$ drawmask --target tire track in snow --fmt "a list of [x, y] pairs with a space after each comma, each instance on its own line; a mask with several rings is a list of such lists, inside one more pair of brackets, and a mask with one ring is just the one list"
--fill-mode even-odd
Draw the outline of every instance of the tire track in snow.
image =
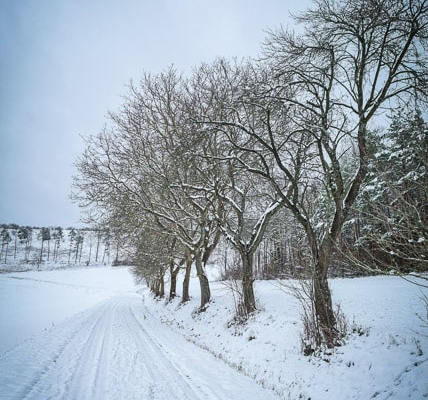
[[147, 331], [137, 318], [132, 308], [132, 303], [130, 302], [124, 315], [124, 320], [139, 350], [143, 355], [145, 364], [151, 379], [151, 383], [149, 390], [150, 400], [170, 399], [197, 400], [207, 399], [209, 397], [199, 389], [199, 393], [202, 397], [191, 387], [187, 381], [188, 377], [184, 376], [175, 365], [171, 362], [163, 349]]
[[[0, 399], [40, 399], [39, 393], [48, 390], [55, 391], [56, 395], [44, 397], [44, 399], [53, 398], [61, 398], [58, 391], [58, 387], [52, 389], [53, 385], [57, 386], [58, 379], [52, 379], [52, 375], [59, 378], [58, 371], [64, 372], [64, 368], [57, 368], [66, 360], [66, 366], [75, 361], [75, 354], [79, 354], [80, 343], [86, 340], [98, 319], [94, 319], [95, 313], [103, 307], [99, 305], [82, 312], [41, 334], [31, 337], [4, 354], [0, 358]], [[68, 375], [73, 374], [69, 367]], [[55, 382], [54, 384], [48, 382]]]
[[112, 322], [114, 318], [114, 313], [118, 304], [116, 300], [115, 302], [109, 302], [104, 311], [95, 324], [82, 351], [71, 381], [67, 385], [69, 388], [64, 398], [71, 400], [80, 399], [78, 400], [89, 399], [101, 399], [105, 398], [106, 386], [110, 361], [110, 343], [112, 327]]
[[[43, 398], [47, 400], [52, 399], [68, 398], [67, 394], [70, 390], [75, 374], [81, 364], [85, 362], [89, 344], [92, 343], [92, 339], [103, 318], [107, 317], [110, 307], [110, 303], [104, 303], [94, 309], [78, 324], [74, 328], [72, 334], [68, 335], [62, 344], [57, 350], [54, 355], [45, 362], [45, 366], [42, 371], [35, 376], [31, 384], [27, 386], [25, 394], [22, 399], [26, 400]], [[70, 397], [74, 400], [80, 397]], [[58, 382], [63, 382], [59, 386]], [[83, 381], [78, 384], [82, 384]]]

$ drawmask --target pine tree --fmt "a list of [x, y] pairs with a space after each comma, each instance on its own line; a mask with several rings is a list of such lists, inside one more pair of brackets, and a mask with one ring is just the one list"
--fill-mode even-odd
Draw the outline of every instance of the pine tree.
[[399, 111], [393, 116], [390, 127], [383, 135], [375, 137], [372, 142], [370, 170], [363, 194], [358, 205], [361, 212], [362, 238], [359, 249], [363, 248], [368, 260], [373, 262], [373, 267], [383, 269], [394, 269], [400, 272], [419, 271], [426, 271], [428, 267], [428, 180], [427, 176], [428, 160], [428, 125], [424, 120], [420, 111]]

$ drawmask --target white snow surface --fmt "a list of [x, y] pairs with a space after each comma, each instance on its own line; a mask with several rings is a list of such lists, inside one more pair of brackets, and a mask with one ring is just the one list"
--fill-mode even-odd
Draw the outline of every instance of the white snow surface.
[[0, 399], [68, 399], [72, 400], [97, 399], [150, 399], [157, 400], [174, 399], [191, 400], [214, 399], [272, 399], [276, 397], [249, 378], [232, 369], [206, 351], [199, 348], [157, 320], [145, 306], [128, 271], [122, 268], [83, 269], [5, 274], [0, 276], [1, 296], [1, 308]]
[[0, 399], [96, 399], [152, 399], [156, 400], [179, 399], [330, 399], [428, 399], [428, 343], [427, 310], [421, 298], [428, 291], [394, 276], [331, 280], [333, 295], [356, 331], [347, 338], [345, 345], [319, 357], [302, 355], [300, 345], [301, 324], [299, 303], [280, 282], [266, 281], [255, 283], [260, 310], [244, 325], [233, 324], [234, 304], [230, 290], [220, 282], [212, 282], [212, 301], [204, 313], [195, 313], [199, 300], [197, 281], [191, 281], [192, 300], [182, 306], [179, 297], [170, 302], [153, 299], [145, 286], [137, 286], [127, 268], [100, 267], [60, 270], [7, 273], [0, 275]]

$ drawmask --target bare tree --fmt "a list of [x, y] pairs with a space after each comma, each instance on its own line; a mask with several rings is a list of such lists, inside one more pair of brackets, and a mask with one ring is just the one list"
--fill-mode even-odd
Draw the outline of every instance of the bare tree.
[[[322, 227], [314, 226], [314, 218], [307, 218], [303, 204], [309, 193], [298, 193], [302, 186], [291, 178], [289, 186], [299, 199], [295, 201], [289, 196], [285, 196], [287, 205], [305, 229], [312, 252], [314, 263], [313, 285], [315, 309], [326, 345], [330, 347], [337, 343], [338, 335], [327, 278], [333, 247], [356, 199], [367, 172], [367, 135], [370, 124], [385, 104], [404, 99], [418, 91], [426, 97], [427, 58], [423, 51], [426, 45], [428, 6], [427, 1], [389, 1], [385, 0], [336, 2], [332, 0], [320, 0], [315, 2], [315, 8], [300, 15], [297, 20], [305, 25], [305, 33], [298, 37], [281, 29], [271, 33], [265, 44], [265, 55], [274, 75], [279, 77], [278, 85], [288, 89], [287, 96], [270, 92], [292, 109], [299, 127], [306, 129], [312, 139], [320, 174], [320, 184], [315, 188], [328, 202], [329, 209], [322, 219]], [[353, 172], [343, 168], [342, 160], [350, 144], [357, 147], [357, 162]], [[279, 165], [287, 176], [288, 170], [280, 160]]]
[[201, 309], [210, 301], [210, 288], [204, 266], [218, 241], [216, 221], [213, 215], [213, 201], [205, 194], [189, 192], [189, 182], [199, 179], [196, 171], [192, 167], [186, 142], [188, 126], [181, 99], [181, 78], [171, 69], [156, 76], [144, 75], [138, 86], [131, 84], [128, 97], [119, 111], [110, 115], [111, 126], [88, 140], [87, 150], [77, 163], [80, 175], [75, 177], [74, 186], [76, 191], [73, 197], [83, 206], [95, 206], [109, 219], [122, 224], [143, 225], [148, 214], [153, 227], [181, 243], [192, 256], [186, 258], [194, 260], [201, 289]]
[[271, 218], [282, 207], [282, 202], [276, 198], [275, 191], [261, 178], [250, 173], [243, 163], [243, 159], [250, 163], [255, 161], [253, 156], [248, 157], [246, 150], [256, 143], [252, 138], [248, 139], [232, 124], [217, 121], [229, 121], [233, 114], [241, 111], [233, 108], [233, 101], [242, 91], [242, 87], [248, 80], [248, 70], [243, 66], [220, 59], [212, 64], [203, 64], [196, 70], [188, 85], [190, 96], [190, 117], [197, 125], [196, 134], [199, 145], [193, 147], [198, 150], [195, 155], [200, 166], [195, 166], [203, 178], [198, 187], [193, 186], [194, 189], [214, 196], [213, 200], [218, 204], [216, 217], [222, 234], [239, 254], [241, 259], [242, 298], [243, 304], [239, 307], [247, 315], [256, 310], [256, 304], [253, 287], [254, 278], [254, 257]]

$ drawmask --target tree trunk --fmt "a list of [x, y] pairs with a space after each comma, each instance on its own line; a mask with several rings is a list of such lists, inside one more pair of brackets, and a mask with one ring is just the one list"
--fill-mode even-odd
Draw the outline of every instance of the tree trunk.
[[243, 273], [242, 280], [243, 297], [244, 307], [248, 315], [256, 310], [255, 297], [253, 287], [254, 278], [253, 275], [253, 253], [249, 252], [247, 246], [245, 245], [240, 247], [239, 251], [241, 257]]
[[165, 294], [165, 289], [164, 274], [162, 273], [159, 278], [159, 297], [163, 298]]
[[72, 250], [72, 246], [71, 243], [69, 248], [68, 255], [68, 265], [70, 265], [71, 255]]
[[29, 238], [27, 238], [26, 241], [25, 256], [25, 260], [28, 261], [29, 261], [31, 248], [31, 242]]
[[17, 249], [17, 234], [15, 231], [15, 235], [14, 248], [14, 259], [16, 259]]
[[6, 265], [7, 261], [8, 249], [9, 243], [6, 243], [5, 255], [4, 262]]
[[177, 289], [177, 276], [180, 269], [179, 265], [174, 270], [174, 263], [172, 260], [170, 263], [170, 281], [169, 300], [170, 300], [174, 299], [176, 295]]
[[99, 232], [97, 232], [97, 241], [96, 250], [95, 261], [97, 264], [98, 260], [99, 248], [100, 244], [101, 236]]
[[43, 248], [44, 242], [42, 239], [41, 244], [41, 249], [40, 253], [38, 266], [40, 266], [40, 265], [43, 260]]
[[164, 279], [164, 271], [160, 268], [159, 268], [157, 276], [154, 278], [150, 285], [150, 288], [154, 295], [161, 298], [164, 297], [164, 290], [165, 286]]
[[150, 288], [155, 297], [160, 297], [160, 280], [159, 278], [155, 278], [152, 283], [151, 282]]
[[190, 253], [186, 253], [186, 260], [185, 258], [186, 265], [185, 270], [185, 274], [183, 282], [182, 299], [182, 303], [186, 302], [190, 300], [189, 290], [190, 280], [190, 276], [192, 264], [193, 263], [192, 258]]
[[78, 257], [79, 253], [79, 243], [77, 240], [75, 251], [74, 263], [77, 264]]
[[119, 241], [117, 241], [116, 250], [116, 264], [119, 265]]
[[314, 303], [316, 315], [320, 330], [325, 343], [329, 349], [337, 345], [338, 333], [336, 327], [336, 321], [332, 304], [331, 292], [329, 287], [327, 278], [315, 273], [313, 277], [313, 289]]
[[326, 249], [322, 247], [317, 253], [317, 257], [315, 261], [315, 267], [312, 274], [313, 288], [313, 299], [316, 316], [323, 339], [328, 348], [332, 348], [338, 344], [338, 332], [336, 326], [336, 320], [333, 309], [331, 293], [328, 282], [327, 275], [332, 248], [328, 244]]
[[311, 250], [312, 260], [311, 277], [312, 275], [312, 288], [313, 292], [310, 300], [313, 303], [318, 332], [324, 343], [328, 348], [332, 348], [338, 344], [338, 332], [336, 326], [336, 320], [333, 309], [331, 292], [329, 286], [327, 276], [334, 242], [334, 238], [329, 235], [325, 236], [320, 244], [310, 227], [306, 225], [306, 231]]
[[89, 246], [89, 252], [87, 265], [89, 265], [91, 261], [92, 247], [92, 237], [90, 237]]
[[150, 283], [150, 290], [154, 295], [156, 298], [158, 295], [158, 283], [157, 279], [155, 279], [151, 282]]
[[210, 300], [210, 289], [209, 282], [202, 264], [202, 257], [200, 252], [196, 250], [195, 255], [195, 264], [198, 278], [199, 278], [201, 297], [200, 311], [204, 311], [207, 304]]
[[2, 242], [2, 244], [0, 252], [0, 260], [3, 260], [3, 252], [5, 244], [5, 242]]

